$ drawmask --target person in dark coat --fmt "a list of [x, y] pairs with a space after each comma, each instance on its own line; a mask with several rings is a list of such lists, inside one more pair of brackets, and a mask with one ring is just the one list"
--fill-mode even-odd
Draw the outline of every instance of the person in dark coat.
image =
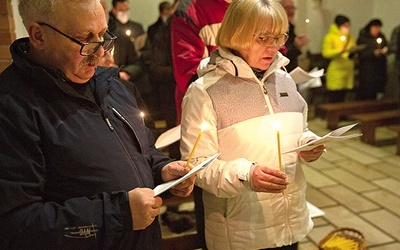
[[121, 34], [125, 33], [128, 37], [134, 39], [141, 35], [145, 33], [144, 29], [142, 24], [134, 21], [130, 19], [130, 8], [128, 0], [112, 0], [112, 8], [109, 14], [108, 26], [110, 31], [116, 34]]
[[289, 25], [288, 35], [288, 39], [283, 48], [284, 48], [281, 52], [290, 60], [289, 64], [285, 66], [288, 72], [292, 71], [294, 69], [298, 66], [298, 58], [302, 53], [301, 49], [308, 44], [310, 40], [307, 34], [296, 35], [294, 21], [294, 19], [296, 8], [292, 0], [280, 0], [281, 5], [283, 6], [288, 17]]
[[[136, 99], [118, 79], [118, 68], [107, 68], [98, 66], [100, 58], [113, 47], [116, 37], [108, 31], [104, 10], [98, 0], [67, 0], [63, 1], [19, 0], [19, 11], [30, 38], [17, 39], [10, 47], [13, 63], [0, 74], [0, 198], [0, 249], [161, 249], [161, 232], [158, 220], [162, 199], [154, 193], [153, 188], [157, 185], [180, 177], [189, 171], [185, 161], [174, 161], [155, 148], [152, 132], [143, 125]], [[194, 181], [193, 176], [169, 190], [173, 195], [188, 196], [193, 189]]]
[[147, 39], [149, 39], [150, 43], [152, 43], [155, 35], [156, 34], [162, 30], [167, 24], [168, 26], [168, 18], [170, 17], [171, 13], [172, 6], [170, 2], [164, 1], [159, 4], [159, 16], [156, 22], [149, 26], [148, 30], [147, 31], [148, 36]]
[[387, 80], [387, 60], [388, 44], [384, 35], [381, 31], [382, 23], [380, 19], [373, 19], [361, 30], [356, 43], [366, 45], [366, 48], [359, 52], [358, 56], [359, 66], [359, 84], [357, 92], [357, 100], [377, 99], [379, 92], [382, 97]]

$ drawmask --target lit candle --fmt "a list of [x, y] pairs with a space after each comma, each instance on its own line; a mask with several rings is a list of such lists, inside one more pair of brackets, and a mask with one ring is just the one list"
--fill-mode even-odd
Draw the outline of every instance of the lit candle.
[[344, 35], [340, 37], [340, 39], [343, 43], [346, 39], [346, 38]]
[[305, 33], [307, 36], [308, 32], [308, 26], [310, 22], [310, 19], [308, 18], [306, 19], [305, 20], [305, 24], [306, 22], [305, 27]]
[[195, 143], [192, 149], [186, 164], [187, 167], [189, 165], [195, 151], [202, 135], [205, 129], [206, 129], [206, 125], [204, 122], [201, 127], [201, 131], [200, 131]]
[[279, 166], [279, 170], [281, 171], [283, 170], [282, 165], [281, 147], [280, 138], [280, 133], [281, 125], [280, 121], [276, 120], [273, 125], [276, 131], [277, 135], [277, 142], [278, 152]]
[[126, 35], [129, 36], [131, 35], [131, 30], [127, 29], [126, 31]]
[[142, 121], [143, 125], [145, 125], [145, 120], [144, 116], [145, 116], [144, 112], [140, 112], [140, 114]]
[[378, 49], [381, 49], [382, 37], [381, 39], [380, 37], [376, 39], [376, 41], [378, 45]]

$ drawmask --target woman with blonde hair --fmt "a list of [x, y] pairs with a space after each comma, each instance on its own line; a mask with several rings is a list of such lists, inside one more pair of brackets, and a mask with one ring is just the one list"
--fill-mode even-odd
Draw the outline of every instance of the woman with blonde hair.
[[[229, 7], [220, 28], [217, 38], [218, 49], [213, 52], [209, 58], [203, 60], [198, 70], [200, 78], [193, 82], [183, 100], [181, 151], [183, 160], [188, 158], [201, 128], [205, 125], [205, 129], [192, 158], [194, 163], [219, 151], [221, 155], [214, 163], [198, 174], [196, 184], [203, 189], [207, 249], [297, 249], [297, 243], [304, 238], [313, 226], [306, 204], [305, 194], [306, 182], [300, 163], [299, 157], [306, 161], [313, 161], [319, 158], [326, 146], [322, 145], [309, 151], [295, 152], [279, 155], [279, 153], [297, 147], [318, 137], [307, 129], [307, 104], [296, 89], [295, 83], [287, 72], [282, 68], [290, 61], [278, 52], [279, 48], [284, 45], [287, 39], [288, 22], [286, 14], [280, 3], [272, 0], [235, 0]], [[280, 124], [279, 133], [279, 144], [277, 138], [276, 122]]]

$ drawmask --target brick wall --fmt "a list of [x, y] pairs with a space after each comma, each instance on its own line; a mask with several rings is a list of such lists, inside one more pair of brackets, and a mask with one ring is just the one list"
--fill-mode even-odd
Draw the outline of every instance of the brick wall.
[[7, 66], [11, 64], [12, 60], [9, 50], [10, 45], [16, 38], [15, 30], [11, 0], [1, 0], [0, 3], [0, 72], [2, 72]]

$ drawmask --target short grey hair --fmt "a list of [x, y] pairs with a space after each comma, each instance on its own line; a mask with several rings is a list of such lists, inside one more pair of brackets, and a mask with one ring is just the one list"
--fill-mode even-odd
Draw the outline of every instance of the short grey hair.
[[18, 9], [24, 25], [27, 30], [31, 23], [38, 22], [46, 22], [53, 23], [57, 21], [57, 12], [59, 5], [66, 4], [78, 5], [81, 4], [88, 4], [96, 2], [100, 2], [100, 0], [19, 0]]

